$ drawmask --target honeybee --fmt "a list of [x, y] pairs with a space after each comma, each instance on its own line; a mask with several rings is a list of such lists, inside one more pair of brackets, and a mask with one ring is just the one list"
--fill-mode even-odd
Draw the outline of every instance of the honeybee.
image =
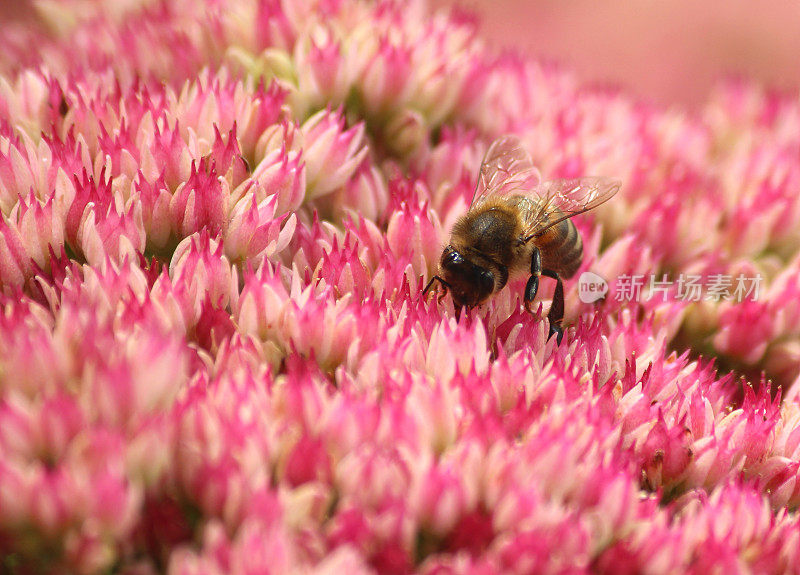
[[621, 186], [620, 181], [603, 178], [587, 178], [555, 180], [542, 183], [529, 155], [516, 136], [504, 136], [495, 141], [488, 150], [480, 167], [476, 189], [468, 212], [454, 224], [449, 244], [443, 250], [439, 266], [440, 274], [431, 278], [424, 291], [426, 295], [437, 280], [451, 294], [457, 307], [473, 307], [482, 303], [505, 286], [510, 277], [531, 273], [524, 291], [524, 306], [530, 313], [538, 290], [540, 276], [544, 275], [557, 281], [548, 316], [550, 330], [548, 339], [556, 333], [558, 345], [563, 337], [564, 295], [562, 278], [571, 278], [582, 263], [583, 245], [579, 232], [569, 218], [597, 207], [615, 195]]

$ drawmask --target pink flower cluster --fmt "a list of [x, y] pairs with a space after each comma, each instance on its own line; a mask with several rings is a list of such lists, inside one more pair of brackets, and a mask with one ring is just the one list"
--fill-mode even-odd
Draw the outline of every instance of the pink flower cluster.
[[[723, 85], [699, 114], [657, 108], [613, 91], [583, 88], [570, 73], [485, 48], [468, 16], [432, 12], [424, 1], [241, 0], [93, 2], [46, 2], [0, 29], [0, 513], [0, 568], [3, 572], [150, 573], [621, 573], [792, 572], [800, 566], [800, 387], [791, 385], [800, 375], [800, 102], [743, 82]], [[586, 244], [583, 267], [611, 279], [628, 274], [761, 274], [766, 285], [755, 302], [662, 300], [581, 302], [576, 281], [567, 282], [567, 332], [561, 347], [548, 337], [547, 319], [523, 311], [519, 279], [485, 305], [458, 318], [450, 299], [423, 296], [453, 222], [467, 209], [483, 152], [492, 139], [517, 132], [546, 176], [607, 175], [625, 182], [617, 198], [576, 222]]]

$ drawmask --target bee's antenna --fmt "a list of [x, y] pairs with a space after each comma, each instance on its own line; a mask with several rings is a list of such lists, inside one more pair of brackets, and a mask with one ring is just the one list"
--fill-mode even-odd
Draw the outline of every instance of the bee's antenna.
[[451, 287], [450, 284], [437, 275], [434, 275], [427, 284], [423, 291], [423, 295], [427, 295], [427, 294], [432, 288], [435, 281], [438, 281], [447, 289]]

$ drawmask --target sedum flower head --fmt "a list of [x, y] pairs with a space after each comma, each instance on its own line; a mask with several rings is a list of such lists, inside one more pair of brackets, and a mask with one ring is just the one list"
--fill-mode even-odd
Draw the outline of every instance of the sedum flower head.
[[[723, 83], [698, 112], [662, 108], [618, 91], [589, 88], [568, 71], [495, 51], [480, 40], [473, 18], [435, 10], [424, 1], [250, 0], [87, 2], [39, 2], [0, 32], [0, 474], [0, 563], [9, 572], [262, 573], [790, 572], [798, 562], [800, 333], [798, 326], [798, 208], [800, 109], [796, 95], [771, 92], [746, 81]], [[546, 314], [555, 287], [544, 277], [531, 315], [521, 307], [526, 278], [514, 278], [483, 307], [458, 311], [449, 297], [424, 293], [453, 223], [469, 209], [482, 156], [490, 142], [506, 132], [520, 136], [544, 179], [602, 174], [625, 182], [614, 200], [573, 220], [583, 239], [584, 259], [575, 277], [566, 281], [566, 334], [560, 347], [549, 335]], [[608, 282], [605, 298], [587, 303], [579, 278], [587, 271]], [[725, 278], [760, 280], [754, 291], [742, 292]], [[707, 290], [686, 298], [689, 278]]]

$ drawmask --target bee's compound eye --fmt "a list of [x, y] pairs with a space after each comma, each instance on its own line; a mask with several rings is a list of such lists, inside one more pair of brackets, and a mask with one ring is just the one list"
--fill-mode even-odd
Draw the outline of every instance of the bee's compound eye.
[[464, 260], [460, 253], [456, 251], [451, 249], [444, 254], [442, 262], [445, 265], [457, 265], [463, 263]]

